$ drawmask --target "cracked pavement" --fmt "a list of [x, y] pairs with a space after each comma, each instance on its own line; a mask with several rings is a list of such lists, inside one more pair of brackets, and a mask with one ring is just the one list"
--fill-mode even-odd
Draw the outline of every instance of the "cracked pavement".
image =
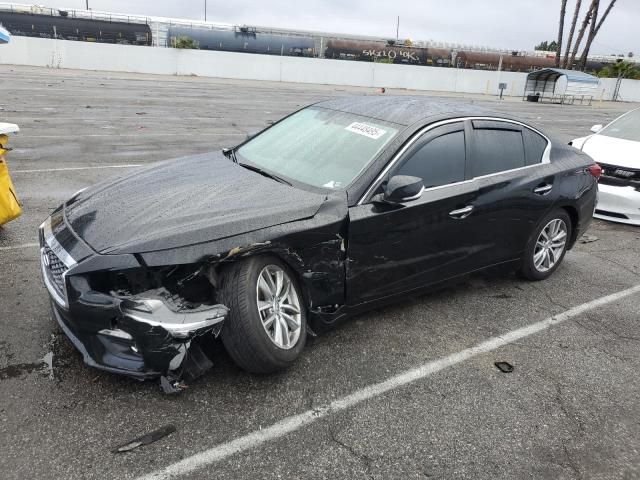
[[[299, 362], [290, 371], [265, 377], [246, 374], [234, 366], [217, 341], [211, 345], [215, 367], [177, 398], [163, 395], [156, 383], [142, 383], [87, 368], [49, 315], [47, 297], [40, 279], [37, 249], [26, 245], [37, 241], [36, 228], [51, 210], [79, 189], [100, 180], [124, 174], [126, 169], [93, 169], [51, 172], [16, 173], [13, 178], [25, 209], [23, 217], [0, 230], [0, 327], [0, 470], [6, 479], [130, 479], [309, 409], [318, 409], [338, 398], [416, 366], [473, 346], [481, 341], [539, 321], [577, 305], [640, 284], [640, 229], [596, 220], [588, 232], [599, 240], [577, 245], [554, 276], [542, 283], [529, 283], [498, 271], [468, 278], [452, 286], [361, 315], [336, 330], [310, 340]], [[640, 479], [640, 302], [637, 295], [589, 311], [549, 329], [474, 358], [343, 411], [327, 415], [311, 425], [193, 473], [183, 478], [438, 479], [465, 478]], [[12, 171], [145, 163], [229, 146], [294, 109], [332, 96], [375, 92], [359, 88], [57, 70], [0, 66], [2, 120], [20, 124], [22, 133], [12, 138], [9, 164]], [[542, 105], [470, 95], [461, 101], [480, 103], [542, 125], [565, 141], [587, 134], [591, 124], [606, 123], [635, 105], [596, 102], [593, 107]], [[114, 456], [110, 448], [172, 422], [178, 431], [156, 443]], [[493, 364], [504, 360], [515, 366], [512, 373], [501, 373]], [[53, 351], [53, 380], [41, 359]]]

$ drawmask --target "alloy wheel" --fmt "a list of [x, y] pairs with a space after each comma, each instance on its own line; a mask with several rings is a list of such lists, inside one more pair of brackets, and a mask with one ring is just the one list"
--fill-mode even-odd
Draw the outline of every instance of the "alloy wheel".
[[260, 318], [264, 329], [271, 341], [280, 348], [289, 350], [294, 347], [300, 338], [302, 317], [299, 297], [294, 284], [285, 271], [277, 265], [266, 265], [258, 276], [256, 289], [257, 293], [257, 306]]
[[542, 229], [536, 242], [533, 258], [533, 262], [535, 267], [538, 271], [543, 273], [548, 271], [556, 265], [562, 256], [567, 243], [567, 226], [564, 220], [557, 218], [552, 220]]

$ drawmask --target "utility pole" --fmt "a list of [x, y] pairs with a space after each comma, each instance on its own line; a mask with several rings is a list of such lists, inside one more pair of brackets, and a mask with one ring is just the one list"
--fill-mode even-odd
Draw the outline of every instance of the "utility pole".
[[399, 16], [397, 17], [397, 21], [396, 38], [396, 44], [398, 43], [399, 37]]
[[204, 17], [205, 23], [207, 20], [207, 0], [204, 0]]
[[89, 10], [89, 7], [88, 0], [86, 0], [86, 10]]

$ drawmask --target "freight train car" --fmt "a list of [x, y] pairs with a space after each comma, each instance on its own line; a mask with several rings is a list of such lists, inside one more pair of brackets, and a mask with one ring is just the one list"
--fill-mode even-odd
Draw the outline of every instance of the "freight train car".
[[535, 56], [528, 56], [504, 54], [492, 52], [458, 51], [456, 55], [455, 67], [460, 68], [487, 70], [496, 70], [500, 67], [503, 71], [528, 72], [544, 68], [552, 68], [555, 64], [555, 60], [551, 58]]
[[229, 30], [219, 30], [200, 28], [194, 28], [178, 26], [170, 26], [168, 33], [170, 45], [174, 45], [177, 39], [183, 37], [193, 39], [198, 49], [276, 55], [311, 57], [315, 56], [314, 41], [312, 37], [258, 33], [249, 29]]
[[419, 48], [402, 45], [391, 44], [387, 42], [363, 41], [340, 39], [333, 39], [328, 41], [324, 54], [325, 58], [364, 61], [382, 61], [388, 63], [422, 65], [449, 66], [451, 59], [449, 50], [443, 49]]
[[139, 23], [113, 22], [101, 20], [75, 18], [67, 16], [33, 15], [35, 14], [0, 11], [0, 22], [12, 35], [70, 40], [137, 45], [151, 45], [152, 39], [150, 25]]

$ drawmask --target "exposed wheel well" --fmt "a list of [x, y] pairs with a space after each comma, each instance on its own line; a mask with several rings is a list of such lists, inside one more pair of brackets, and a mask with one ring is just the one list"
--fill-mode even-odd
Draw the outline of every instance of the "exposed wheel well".
[[308, 308], [309, 303], [310, 293], [299, 270], [295, 268], [295, 264], [283, 255], [279, 254], [279, 252], [270, 250], [262, 250], [251, 255], [238, 258], [228, 262], [224, 262], [214, 265], [213, 269], [217, 275], [224, 275], [226, 270], [235, 263], [244, 261], [251, 257], [262, 256], [273, 257], [277, 259], [287, 266], [292, 274], [294, 276], [300, 287], [302, 296], [305, 304]]

